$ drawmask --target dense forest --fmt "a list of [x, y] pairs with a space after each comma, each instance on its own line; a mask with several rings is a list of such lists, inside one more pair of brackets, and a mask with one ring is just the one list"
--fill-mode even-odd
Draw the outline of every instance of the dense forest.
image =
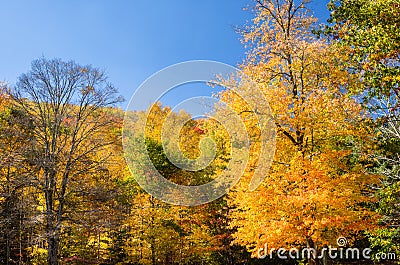
[[[124, 111], [117, 107], [122, 99], [104, 71], [90, 65], [81, 65], [72, 61], [42, 58], [33, 61], [30, 71], [21, 75], [14, 84], [2, 83], [0, 93], [0, 264], [66, 265], [79, 264], [119, 265], [132, 264], [399, 264], [400, 253], [400, 0], [331, 0], [327, 7], [332, 15], [324, 25], [311, 15], [307, 0], [261, 0], [252, 2], [253, 20], [237, 30], [247, 50], [246, 59], [238, 66], [243, 74], [241, 78], [256, 84], [264, 98], [248, 90], [246, 82], [238, 84], [235, 78], [216, 77], [226, 88], [215, 96], [230, 108], [241, 120], [244, 130], [236, 132], [249, 140], [247, 145], [230, 137], [238, 123], [225, 124], [221, 121], [229, 116], [220, 107], [214, 109], [215, 119], [194, 119], [185, 111], [174, 112], [157, 101], [146, 111]], [[147, 155], [157, 171], [168, 180], [181, 185], [203, 185], [224, 174], [243, 171], [239, 182], [225, 195], [208, 203], [195, 206], [172, 205], [156, 198], [141, 188], [137, 181], [153, 172], [144, 167]], [[196, 159], [208, 150], [203, 145], [213, 141], [214, 158], [207, 166], [195, 171], [180, 167], [169, 159], [177, 147], [188, 159]], [[294, 249], [312, 248], [322, 255], [281, 259], [279, 248]], [[342, 247], [360, 250], [359, 257], [334, 258], [323, 250]], [[254, 190], [249, 189], [249, 185], [258, 168], [267, 169], [264, 181]], [[163, 123], [167, 118], [175, 124], [183, 124], [178, 132], [171, 130], [163, 135]], [[274, 145], [274, 154], [270, 163], [263, 162], [265, 144]], [[247, 146], [250, 154], [237, 163], [230, 163], [232, 157]], [[274, 140], [265, 141], [262, 136], [265, 125], [274, 127]], [[360, 256], [364, 249], [371, 249], [367, 256]]]

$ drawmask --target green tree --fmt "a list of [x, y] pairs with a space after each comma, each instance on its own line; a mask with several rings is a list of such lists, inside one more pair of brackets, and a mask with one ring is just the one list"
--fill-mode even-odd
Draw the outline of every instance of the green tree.
[[400, 49], [400, 0], [379, 0], [375, 1], [361, 0], [332, 0], [328, 5], [332, 15], [328, 21], [334, 25], [325, 28], [325, 33], [327, 34], [340, 45], [346, 48], [351, 57], [347, 64], [348, 69], [359, 74], [362, 80], [361, 86], [354, 87], [353, 92], [359, 93], [367, 99], [374, 97], [382, 98], [394, 95], [398, 102], [400, 95], [399, 85], [400, 79], [400, 67], [399, 63]]
[[399, 157], [400, 127], [399, 121], [400, 93], [400, 0], [379, 0], [375, 1], [359, 0], [333, 0], [328, 4], [332, 14], [329, 21], [334, 25], [325, 27], [325, 31], [332, 39], [334, 44], [348, 51], [351, 56], [344, 62], [348, 71], [357, 74], [361, 81], [357, 86], [353, 87], [352, 91], [356, 97], [363, 99], [366, 107], [375, 119], [375, 124], [377, 128], [377, 140], [380, 151], [375, 154], [376, 164], [373, 171], [383, 176], [382, 186], [378, 190], [377, 195], [379, 202], [377, 209], [384, 216], [381, 221], [383, 227], [374, 233], [370, 233], [370, 241], [377, 250], [386, 252], [395, 251], [399, 254], [400, 245], [399, 238], [400, 187], [399, 171], [400, 161]]
[[[158, 171], [169, 180], [182, 185], [198, 185], [207, 182], [212, 179], [214, 172], [214, 165], [195, 172], [179, 168], [169, 161], [161, 139], [161, 130], [167, 116], [171, 115], [173, 122], [183, 121], [184, 126], [180, 132], [179, 140], [181, 149], [186, 156], [194, 158], [200, 154], [198, 145], [203, 134], [201, 127], [204, 121], [194, 121], [186, 112], [171, 113], [171, 109], [167, 107], [163, 108], [160, 104], [154, 104], [147, 113], [143, 112], [129, 112], [125, 115], [131, 115], [124, 127], [124, 135], [128, 150], [126, 159], [137, 166], [131, 167], [132, 176], [127, 176], [124, 182], [126, 200], [131, 204], [126, 213], [126, 220], [123, 226], [128, 236], [124, 249], [126, 256], [122, 264], [136, 263], [141, 264], [213, 264], [211, 254], [219, 249], [219, 240], [211, 233], [210, 226], [212, 216], [208, 214], [209, 207], [205, 205], [190, 207], [176, 206], [160, 201], [141, 189], [133, 178], [147, 176], [150, 171], [145, 168], [143, 160], [144, 152], [128, 152], [137, 149], [136, 141], [146, 141], [146, 150], [153, 164]], [[176, 131], [167, 132], [164, 140], [170, 145], [172, 139], [171, 133], [176, 133]], [[142, 135], [138, 129], [146, 122], [146, 136]]]

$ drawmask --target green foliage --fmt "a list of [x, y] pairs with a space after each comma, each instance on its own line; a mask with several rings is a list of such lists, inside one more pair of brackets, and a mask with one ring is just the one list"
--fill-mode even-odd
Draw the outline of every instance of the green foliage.
[[350, 47], [350, 61], [347, 62], [350, 69], [360, 75], [362, 79], [362, 87], [356, 88], [353, 92], [361, 93], [368, 98], [389, 96], [392, 92], [399, 97], [400, 69], [399, 61], [400, 51], [400, 0], [379, 0], [375, 1], [363, 0], [332, 0], [328, 6], [331, 11], [331, 16], [329, 22], [334, 24], [325, 29], [325, 33], [330, 35], [334, 40], [338, 40], [339, 44]]
[[345, 65], [349, 71], [359, 76], [361, 82], [359, 86], [353, 88], [352, 92], [358, 97], [363, 99], [370, 112], [375, 119], [375, 124], [378, 128], [377, 141], [377, 151], [374, 155], [375, 159], [373, 171], [382, 176], [382, 184], [375, 195], [379, 200], [376, 206], [377, 211], [383, 216], [381, 220], [381, 228], [368, 234], [371, 244], [376, 252], [399, 252], [400, 242], [399, 243], [400, 181], [399, 174], [400, 162], [398, 154], [400, 153], [399, 116], [400, 84], [400, 0], [332, 0], [328, 6], [331, 11], [330, 21], [333, 25], [325, 28], [325, 33], [330, 35], [334, 44], [348, 49], [350, 56]]

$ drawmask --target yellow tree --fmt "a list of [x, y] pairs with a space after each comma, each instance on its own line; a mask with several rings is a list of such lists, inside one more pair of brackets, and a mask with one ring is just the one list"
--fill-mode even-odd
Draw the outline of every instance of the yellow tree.
[[[307, 1], [297, 2], [293, 0], [259, 0], [255, 8], [256, 15], [252, 25], [243, 29], [243, 40], [251, 48], [248, 57], [241, 67], [248, 78], [255, 82], [268, 100], [272, 117], [277, 129], [276, 142], [276, 151], [272, 166], [262, 186], [252, 192], [248, 192], [248, 184], [258, 160], [260, 129], [257, 125], [257, 118], [270, 112], [260, 104], [256, 109], [252, 108], [235, 92], [228, 90], [221, 95], [222, 100], [230, 104], [245, 121], [252, 144], [251, 150], [257, 154], [251, 157], [243, 180], [230, 195], [230, 204], [234, 209], [231, 214], [231, 225], [238, 230], [234, 235], [237, 243], [245, 246], [256, 255], [259, 248], [263, 247], [266, 242], [270, 248], [305, 246], [321, 249], [324, 245], [334, 245], [338, 236], [347, 236], [351, 242], [354, 235], [372, 225], [375, 219], [372, 213], [365, 207], [371, 200], [368, 196], [368, 185], [374, 182], [376, 178], [366, 173], [367, 164], [365, 160], [371, 138], [361, 106], [353, 99], [346, 95], [346, 90], [357, 81], [357, 77], [343, 71], [340, 62], [344, 55], [331, 47], [323, 40], [315, 39], [311, 32], [316, 19], [310, 16], [306, 7]], [[235, 84], [233, 80], [225, 80], [229, 87]], [[244, 87], [237, 86], [236, 90], [240, 94]]]
[[[177, 144], [184, 155], [190, 158], [195, 158], [200, 155], [199, 143], [205, 132], [204, 120], [194, 120], [185, 112], [173, 113], [169, 107], [163, 107], [159, 104], [155, 104], [146, 112], [127, 112], [130, 118], [125, 120], [124, 129], [125, 144], [127, 145], [125, 155], [131, 166], [132, 175], [125, 178], [125, 193], [130, 206], [127, 210], [124, 228], [127, 234], [127, 239], [123, 248], [126, 254], [124, 262], [128, 263], [153, 264], [167, 264], [178, 263], [182, 264], [193, 262], [203, 263], [209, 260], [213, 251], [218, 249], [219, 243], [217, 239], [209, 228], [213, 216], [208, 213], [211, 207], [204, 205], [193, 207], [175, 206], [159, 200], [140, 188], [134, 179], [153, 174], [145, 165], [143, 152], [132, 152], [128, 150], [136, 150], [135, 142], [145, 140], [146, 150], [154, 166], [163, 176], [169, 180], [182, 185], [197, 185], [208, 182], [213, 176], [215, 170], [213, 165], [195, 172], [180, 168], [172, 163], [167, 155], [176, 156], [178, 151], [174, 149]], [[162, 126], [169, 122], [182, 125], [178, 139], [172, 137], [172, 134], [177, 134], [176, 130], [167, 131], [162, 137]], [[145, 136], [136, 128], [142, 128], [145, 123]], [[170, 121], [165, 120], [170, 116]]]
[[9, 95], [9, 89], [0, 82], [0, 214], [1, 218], [0, 223], [0, 255], [2, 264], [20, 263], [27, 262], [28, 250], [28, 238], [35, 239], [34, 232], [36, 232], [35, 222], [31, 221], [37, 213], [35, 209], [35, 197], [32, 193], [31, 182], [29, 178], [31, 167], [30, 161], [25, 156], [30, 153], [33, 147], [32, 142], [32, 124], [29, 116], [25, 115], [14, 108], [12, 100]]

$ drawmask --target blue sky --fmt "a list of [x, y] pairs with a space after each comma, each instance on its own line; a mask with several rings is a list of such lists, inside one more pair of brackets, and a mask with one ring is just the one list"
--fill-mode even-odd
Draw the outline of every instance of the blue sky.
[[[42, 56], [49, 58], [60, 58], [66, 60], [74, 60], [81, 64], [89, 64], [106, 70], [111, 81], [128, 101], [136, 88], [152, 74], [169, 65], [189, 60], [215, 60], [235, 66], [244, 59], [245, 50], [240, 42], [240, 37], [234, 30], [234, 26], [242, 26], [253, 17], [251, 12], [242, 9], [254, 3], [250, 0], [203, 0], [199, 1], [189, 0], [130, 0], [76, 0], [52, 1], [48, 0], [26, 1], [10, 1], [0, 0], [1, 20], [0, 27], [1, 38], [0, 45], [0, 79], [14, 85], [19, 75], [29, 70], [31, 61]], [[310, 6], [317, 17], [324, 23], [329, 14], [326, 8], [327, 0], [314, 0]], [[192, 95], [188, 92], [173, 96], [176, 101], [180, 99]], [[120, 106], [125, 108], [127, 101]]]

